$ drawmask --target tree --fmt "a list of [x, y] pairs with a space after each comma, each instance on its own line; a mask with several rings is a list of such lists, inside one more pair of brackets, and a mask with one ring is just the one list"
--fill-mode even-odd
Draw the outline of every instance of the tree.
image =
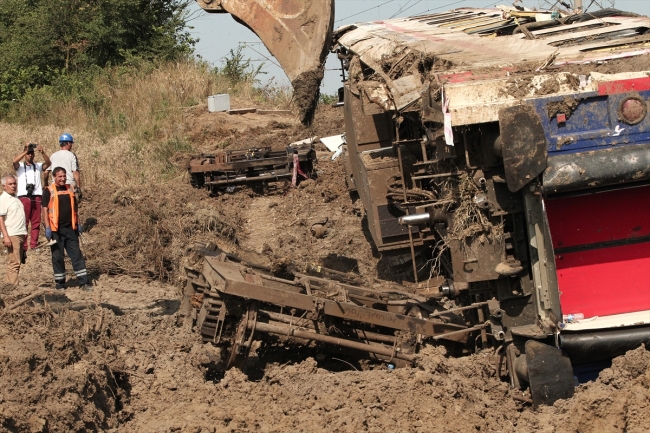
[[[83, 71], [98, 66], [118, 65], [134, 58], [149, 60], [165, 60], [177, 58], [191, 54], [195, 42], [186, 30], [188, 0], [0, 0], [0, 72], [0, 99], [14, 98], [26, 89], [51, 83], [57, 75]], [[2, 89], [13, 89], [10, 93]]]

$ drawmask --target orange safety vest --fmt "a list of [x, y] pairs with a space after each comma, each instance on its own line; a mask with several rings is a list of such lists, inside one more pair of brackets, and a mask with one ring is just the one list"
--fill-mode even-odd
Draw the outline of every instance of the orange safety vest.
[[55, 184], [50, 184], [48, 188], [50, 192], [50, 198], [48, 206], [48, 216], [51, 230], [55, 232], [58, 231], [59, 215], [59, 195], [69, 195], [70, 197], [72, 218], [72, 227], [75, 231], [77, 227], [77, 215], [75, 211], [75, 197], [74, 192], [70, 189], [70, 185], [66, 185], [66, 191], [58, 191]]

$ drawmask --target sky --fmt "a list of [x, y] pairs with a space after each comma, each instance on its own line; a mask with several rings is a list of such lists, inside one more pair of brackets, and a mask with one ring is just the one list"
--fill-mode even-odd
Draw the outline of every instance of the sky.
[[[275, 60], [268, 52], [257, 36], [247, 28], [235, 22], [229, 14], [207, 14], [194, 2], [190, 10], [190, 20], [188, 24], [193, 27], [190, 31], [193, 37], [200, 39], [195, 48], [196, 54], [216, 67], [222, 67], [231, 49], [236, 50], [239, 45], [245, 45], [243, 52], [245, 57], [252, 60], [254, 64], [265, 63], [262, 70], [266, 73], [259, 77], [263, 84], [272, 83], [283, 86], [289, 86], [290, 82]], [[511, 4], [512, 0], [501, 1], [489, 0], [335, 0], [335, 28], [349, 24], [422, 14], [428, 12], [440, 12], [461, 7], [492, 7], [498, 4]], [[618, 9], [650, 16], [650, 0], [595, 0], [590, 10], [599, 9], [598, 4], [607, 7], [614, 5]], [[342, 86], [340, 75], [340, 63], [334, 54], [330, 54], [327, 60], [325, 78], [321, 86], [321, 92], [330, 95], [336, 94], [338, 88]], [[523, 7], [540, 8], [554, 4], [556, 0], [523, 0]], [[583, 5], [588, 6], [592, 0], [583, 0]]]

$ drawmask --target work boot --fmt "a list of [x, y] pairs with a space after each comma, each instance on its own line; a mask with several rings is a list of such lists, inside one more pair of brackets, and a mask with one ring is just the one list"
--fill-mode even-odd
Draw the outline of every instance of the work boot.
[[93, 287], [92, 285], [87, 283], [80, 286], [81, 290], [89, 292], [91, 292], [93, 291]]

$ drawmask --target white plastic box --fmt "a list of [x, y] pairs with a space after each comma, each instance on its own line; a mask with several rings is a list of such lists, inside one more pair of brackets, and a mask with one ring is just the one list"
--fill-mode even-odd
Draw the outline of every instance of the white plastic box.
[[226, 111], [230, 110], [230, 99], [229, 94], [219, 94], [213, 95], [208, 97], [208, 112], [219, 112]]

